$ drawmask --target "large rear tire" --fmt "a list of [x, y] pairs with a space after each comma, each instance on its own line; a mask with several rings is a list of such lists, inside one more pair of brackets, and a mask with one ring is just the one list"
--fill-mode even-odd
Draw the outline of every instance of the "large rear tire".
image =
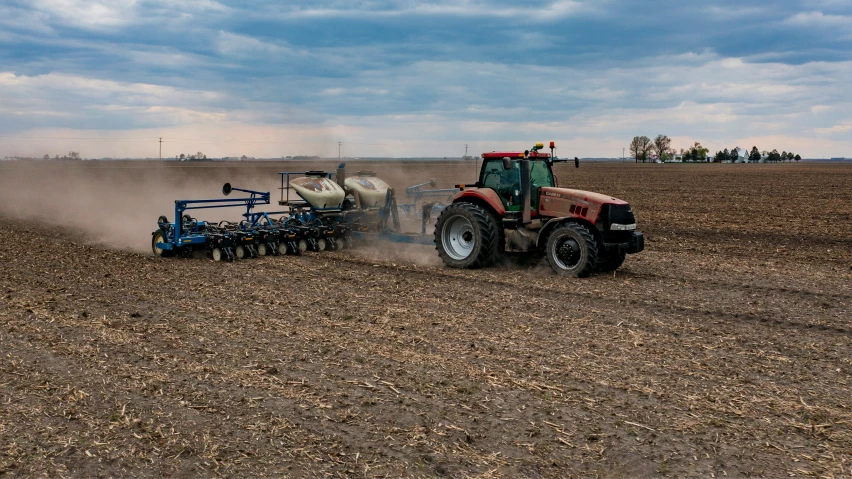
[[173, 252], [172, 251], [157, 247], [157, 243], [167, 243], [164, 232], [161, 230], [154, 233], [152, 237], [152, 250], [155, 255], [161, 257], [168, 257], [172, 256]]
[[471, 203], [455, 203], [444, 209], [436, 222], [435, 233], [435, 244], [439, 255], [446, 265], [455, 268], [475, 268], [487, 266], [495, 262], [499, 240], [497, 223], [494, 217], [482, 207]]
[[576, 223], [565, 223], [556, 227], [550, 234], [546, 243], [546, 258], [551, 267], [556, 273], [581, 278], [589, 276], [595, 268], [597, 261], [598, 249], [597, 244], [591, 232], [583, 225]]

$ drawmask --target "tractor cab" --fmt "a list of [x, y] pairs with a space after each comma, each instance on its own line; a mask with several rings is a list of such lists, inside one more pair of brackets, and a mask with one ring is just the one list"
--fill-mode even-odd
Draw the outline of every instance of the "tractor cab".
[[[532, 210], [538, 210], [540, 187], [556, 187], [551, 165], [552, 159], [551, 154], [538, 152], [544, 145], [538, 142], [526, 157], [525, 152], [491, 152], [482, 154], [483, 162], [480, 173], [478, 187], [493, 189], [497, 193], [506, 211], [521, 211], [522, 207], [521, 168], [521, 159], [528, 158], [530, 162], [530, 198]], [[506, 157], [510, 160], [506, 169]]]

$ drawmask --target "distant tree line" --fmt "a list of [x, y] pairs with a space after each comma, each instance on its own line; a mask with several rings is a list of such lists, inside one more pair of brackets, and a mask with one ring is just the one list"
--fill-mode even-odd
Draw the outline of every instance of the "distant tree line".
[[[771, 151], [761, 151], [754, 145], [747, 157], [750, 163], [760, 162], [762, 158], [766, 163], [774, 163], [786, 161], [794, 161], [799, 162], [802, 158], [799, 154], [795, 154], [791, 152], [784, 151], [780, 153], [775, 149]], [[729, 150], [727, 149], [717, 152], [713, 159], [714, 162], [734, 162], [738, 160], [739, 156], [736, 148]]]
[[196, 153], [188, 155], [181, 153], [180, 155], [176, 155], [176, 159], [180, 161], [200, 161], [207, 160], [207, 155], [200, 151]]
[[[653, 140], [646, 136], [635, 136], [630, 143], [630, 153], [636, 162], [646, 162], [652, 159], [652, 154], [656, 152], [656, 158], [662, 162], [671, 161], [678, 153], [671, 145], [671, 139], [665, 135], [659, 135]], [[691, 147], [679, 149], [682, 162], [736, 162], [739, 157], [736, 147], [730, 150], [726, 149], [718, 152], [712, 157], [708, 156], [710, 150], [699, 143], [695, 142]], [[775, 149], [761, 152], [755, 145], [747, 157], [749, 162], [758, 162], [762, 159], [766, 162], [801, 161], [802, 156], [785, 151], [780, 153]]]
[[[54, 160], [80, 160], [81, 156], [79, 152], [71, 151], [68, 154], [61, 157], [59, 155], [55, 155]], [[51, 158], [49, 154], [45, 154], [42, 158], [44, 160], [50, 160]]]

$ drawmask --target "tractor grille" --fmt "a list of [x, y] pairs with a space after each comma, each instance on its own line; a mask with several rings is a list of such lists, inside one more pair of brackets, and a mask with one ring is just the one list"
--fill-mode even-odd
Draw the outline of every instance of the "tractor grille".
[[621, 243], [629, 241], [632, 236], [633, 231], [611, 231], [609, 227], [613, 223], [626, 225], [635, 223], [635, 218], [630, 205], [603, 204], [596, 227], [597, 226], [605, 243]]
[[635, 218], [632, 210], [629, 205], [624, 205], [607, 204], [602, 205], [601, 216], [606, 218], [606, 224], [608, 225], [612, 223], [623, 224], [630, 224], [635, 223]]

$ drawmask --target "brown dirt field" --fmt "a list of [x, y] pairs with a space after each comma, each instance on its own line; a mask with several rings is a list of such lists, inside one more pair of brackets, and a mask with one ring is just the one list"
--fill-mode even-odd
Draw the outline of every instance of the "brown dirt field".
[[[544, 267], [508, 267], [471, 271], [445, 269], [429, 247], [377, 248], [220, 264], [204, 259], [155, 259], [148, 249], [157, 214], [170, 214], [174, 198], [217, 197], [223, 181], [250, 188], [275, 189], [281, 164], [172, 166], [126, 163], [0, 165], [0, 346], [0, 476], [524, 477], [852, 477], [852, 165], [656, 165], [588, 164], [556, 171], [563, 185], [604, 192], [631, 202], [647, 239], [646, 252], [630, 256], [618, 272], [581, 280], [557, 278]], [[474, 179], [474, 166], [448, 163], [373, 166], [397, 187], [435, 177], [444, 185]]]

